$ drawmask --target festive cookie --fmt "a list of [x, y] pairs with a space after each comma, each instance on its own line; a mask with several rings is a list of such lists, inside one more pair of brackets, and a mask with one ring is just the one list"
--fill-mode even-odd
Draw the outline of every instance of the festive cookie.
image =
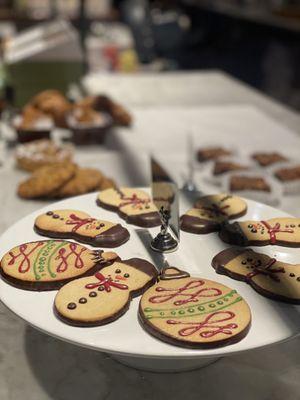
[[22, 289], [35, 290], [39, 291], [56, 289], [75, 278], [80, 276], [91, 275], [101, 267], [110, 264], [118, 258], [117, 254], [112, 252], [104, 252], [101, 250], [91, 250], [79, 244], [61, 240], [45, 240], [41, 241], [25, 243], [15, 247], [5, 254], [1, 260], [1, 267], [0, 272], [4, 280], [13, 285]]
[[217, 195], [204, 196], [197, 201], [192, 209], [188, 210], [180, 219], [180, 226], [182, 230], [192, 233], [203, 234], [219, 230], [221, 226], [221, 223], [229, 219], [237, 218], [243, 215], [247, 212], [247, 205], [245, 201], [238, 197], [225, 194], [215, 194]]
[[267, 181], [263, 176], [258, 176], [232, 175], [229, 180], [229, 185], [230, 191], [254, 191], [271, 192], [271, 187]]
[[49, 211], [37, 217], [35, 221], [34, 228], [37, 233], [49, 237], [63, 239], [73, 239], [80, 242], [89, 244], [98, 247], [116, 247], [126, 242], [130, 236], [128, 230], [121, 225], [106, 221], [93, 218], [88, 214], [84, 212], [76, 210], [59, 210]]
[[252, 159], [253, 159], [258, 163], [260, 167], [268, 167], [277, 163], [287, 161], [289, 160], [286, 157], [281, 154], [277, 152], [258, 152], [253, 154], [252, 155]]
[[96, 326], [106, 324], [115, 320], [125, 313], [128, 309], [132, 298], [141, 294], [156, 281], [158, 273], [155, 267], [150, 263], [145, 260], [137, 258], [114, 263], [110, 266], [104, 268], [93, 276], [77, 279], [69, 283], [59, 290], [55, 299], [55, 313], [60, 319], [69, 324], [77, 326]]
[[279, 261], [275, 258], [272, 258], [267, 255], [255, 252], [251, 249], [234, 248], [234, 247], [222, 251], [213, 258], [212, 265], [218, 273], [227, 275], [232, 278], [246, 282], [252, 286], [254, 290], [263, 295], [272, 299], [284, 301], [289, 303], [300, 304], [300, 264], [294, 265]]
[[252, 245], [256, 246], [273, 245], [280, 245], [290, 247], [300, 247], [300, 218], [290, 218], [285, 217], [281, 218], [275, 218], [264, 221], [251, 220], [231, 223], [224, 223], [219, 234], [221, 238], [224, 242], [241, 246], [245, 246]]
[[147, 193], [141, 190], [132, 188], [126, 188], [122, 187], [117, 189], [107, 189], [100, 192], [97, 199], [97, 204], [102, 207], [109, 210], [118, 212], [119, 215], [128, 223], [144, 227], [151, 227], [158, 226], [162, 223], [158, 211], [154, 204], [150, 199]]
[[251, 313], [248, 304], [236, 291], [219, 283], [201, 278], [191, 277], [185, 272], [177, 270], [177, 275], [174, 268], [171, 268], [170, 274], [168, 268], [158, 282], [144, 293], [140, 301], [139, 314], [141, 322], [146, 331], [160, 339], [174, 345], [195, 348], [210, 348], [224, 346], [238, 342], [246, 336], [249, 330], [251, 322]]
[[225, 161], [216, 161], [213, 170], [213, 175], [217, 176], [222, 175], [229, 172], [235, 171], [248, 170], [249, 168], [249, 166], [247, 165], [243, 165], [239, 163], [232, 161], [227, 161], [223, 160]]
[[76, 169], [76, 165], [69, 163], [59, 163], [42, 167], [37, 170], [26, 180], [19, 185], [18, 190], [18, 195], [23, 198], [28, 199], [38, 198], [49, 195], [51, 193], [57, 190], [61, 187], [75, 175]]
[[197, 154], [197, 158], [199, 162], [204, 162], [218, 159], [222, 157], [229, 156], [230, 156], [234, 153], [232, 151], [221, 147], [208, 147], [206, 148], [202, 148], [198, 150]]

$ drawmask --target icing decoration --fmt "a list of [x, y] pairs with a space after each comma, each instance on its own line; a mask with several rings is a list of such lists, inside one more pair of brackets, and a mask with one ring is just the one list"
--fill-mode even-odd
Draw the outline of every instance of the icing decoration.
[[294, 230], [292, 229], [281, 229], [280, 224], [278, 221], [273, 227], [266, 221], [261, 221], [261, 222], [266, 228], [270, 236], [270, 242], [271, 244], [275, 244], [276, 242], [276, 233], [282, 232], [283, 233], [294, 233]]
[[185, 322], [173, 320], [166, 320], [167, 324], [174, 325], [185, 325], [186, 327], [179, 330], [178, 333], [181, 336], [189, 336], [193, 334], [206, 328], [209, 328], [199, 333], [200, 336], [204, 338], [210, 338], [220, 333], [228, 335], [232, 335], [232, 330], [237, 328], [239, 326], [234, 323], [224, 324], [226, 325], [220, 325], [220, 323], [233, 319], [236, 315], [231, 311], [218, 311], [208, 315], [202, 322]]
[[122, 194], [121, 195], [123, 202], [120, 203], [120, 207], [126, 206], [131, 204], [133, 209], [142, 208], [141, 206], [143, 205], [147, 205], [146, 206], [150, 203], [150, 199], [142, 199], [137, 196], [138, 195], [134, 193], [131, 197], [127, 197]]
[[211, 204], [211, 206], [204, 206], [200, 208], [204, 210], [205, 210], [214, 214], [217, 216], [228, 216], [228, 215], [224, 210], [228, 209], [231, 206], [227, 205], [223, 206], [219, 206], [215, 204]]
[[89, 217], [91, 218], [81, 218], [74, 214], [70, 214], [69, 219], [70, 217], [70, 219], [66, 221], [66, 225], [74, 225], [73, 229], [72, 227], [72, 232], [76, 232], [77, 230], [83, 226], [91, 223], [95, 221], [96, 221], [96, 219]]
[[265, 275], [269, 277], [273, 280], [278, 282], [281, 280], [274, 274], [279, 273], [284, 273], [285, 271], [283, 267], [271, 269], [271, 267], [278, 261], [274, 258], [271, 258], [265, 266], [263, 267], [257, 265], [253, 265], [254, 269], [251, 273], [247, 274], [246, 278], [248, 279], [252, 279], [253, 277], [258, 275], [261, 274]]
[[175, 267], [170, 267], [166, 268], [162, 271], [160, 276], [160, 280], [169, 280], [185, 278], [190, 276], [190, 274]]
[[94, 275], [99, 281], [99, 282], [87, 284], [84, 288], [90, 289], [94, 289], [98, 287], [98, 289], [103, 290], [107, 292], [111, 292], [111, 287], [115, 287], [115, 288], [123, 290], [127, 290], [128, 286], [124, 284], [116, 283], [118, 282], [113, 281], [111, 277], [105, 277], [102, 273], [98, 272]]
[[58, 252], [58, 257], [57, 255], [56, 260], [61, 260], [61, 262], [56, 269], [58, 273], [67, 271], [68, 265], [67, 260], [71, 255], [75, 255], [74, 267], [79, 269], [83, 267], [84, 265], [83, 259], [81, 257], [82, 253], [88, 249], [86, 248], [82, 248], [77, 254], [76, 249], [78, 248], [77, 244], [73, 243], [70, 243], [69, 246], [70, 251], [67, 255], [66, 252], [67, 252], [66, 248], [60, 248]]
[[11, 259], [8, 264], [9, 265], [13, 265], [19, 257], [23, 257], [23, 258], [19, 266], [18, 271], [21, 273], [26, 273], [30, 269], [31, 265], [29, 257], [37, 248], [45, 244], [43, 243], [45, 242], [39, 242], [27, 253], [25, 253], [25, 252], [27, 248], [27, 244], [23, 244], [19, 246], [20, 253], [16, 255], [13, 254], [13, 252], [9, 252], [10, 257], [11, 255]]
[[222, 294], [222, 290], [215, 288], [205, 288], [197, 290], [193, 293], [184, 293], [188, 290], [192, 289], [196, 289], [204, 285], [205, 282], [199, 279], [200, 280], [189, 281], [185, 286], [177, 288], [171, 289], [166, 288], [162, 287], [157, 287], [156, 290], [158, 292], [170, 292], [172, 293], [154, 296], [148, 299], [152, 303], [163, 303], [167, 301], [181, 296], [186, 297], [185, 299], [177, 300], [172, 304], [176, 305], [180, 305], [185, 304], [189, 302], [197, 302], [200, 297], [207, 297], [218, 296]]

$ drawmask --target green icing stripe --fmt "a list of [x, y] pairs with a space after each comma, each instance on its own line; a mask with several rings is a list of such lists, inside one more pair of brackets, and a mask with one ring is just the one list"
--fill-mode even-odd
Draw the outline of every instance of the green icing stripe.
[[[155, 316], [147, 314], [147, 311], [143, 310], [145, 314], [146, 319], [151, 319], [156, 318], [154, 319], [160, 318], [158, 319], [175, 318], [187, 318], [201, 315], [210, 314], [208, 313], [219, 311], [228, 307], [242, 300], [242, 297], [238, 296], [233, 302], [229, 303], [226, 304], [221, 307], [215, 308], [209, 309], [211, 310], [196, 313], [192, 312], [190, 313], [185, 315], [180, 313], [179, 311], [184, 311], [181, 309], [177, 310], [175, 309], [171, 310], [175, 312], [175, 313], [171, 315], [170, 314], [166, 315], [161, 315]], [[164, 314], [162, 311], [160, 314]]]
[[52, 239], [51, 241], [45, 244], [39, 251], [36, 257], [34, 262], [33, 267], [35, 278], [36, 280], [40, 280], [41, 279], [41, 275], [38, 274], [37, 269], [37, 264], [39, 260], [41, 253], [48, 248], [49, 245], [53, 243]]
[[49, 273], [52, 278], [55, 278], [56, 276], [56, 274], [51, 271], [50, 265], [52, 257], [57, 253], [59, 249], [66, 245], [69, 242], [62, 242], [61, 244], [55, 247], [53, 251], [49, 256], [47, 264], [47, 268]]

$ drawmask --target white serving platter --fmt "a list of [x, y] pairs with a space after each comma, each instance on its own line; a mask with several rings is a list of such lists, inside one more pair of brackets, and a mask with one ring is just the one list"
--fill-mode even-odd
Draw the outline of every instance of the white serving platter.
[[[197, 235], [182, 232], [180, 246], [177, 251], [166, 256], [169, 264], [186, 270], [195, 275], [215, 280], [236, 289], [250, 305], [253, 319], [249, 334], [239, 343], [222, 348], [205, 350], [195, 350], [176, 347], [157, 340], [144, 331], [138, 321], [137, 314], [139, 298], [134, 299], [127, 313], [115, 322], [101, 327], [83, 328], [68, 326], [56, 318], [52, 310], [56, 291], [44, 292], [34, 292], [18, 289], [0, 279], [0, 299], [14, 313], [34, 327], [50, 335], [81, 346], [108, 353], [127, 364], [146, 369], [165, 370], [181, 370], [194, 368], [208, 363], [217, 358], [278, 343], [294, 337], [300, 332], [300, 307], [273, 301], [260, 296], [246, 284], [215, 273], [210, 261], [218, 252], [227, 247], [219, 238], [217, 234]], [[96, 217], [126, 224], [116, 214], [98, 207], [95, 202], [97, 194], [93, 193], [58, 202], [43, 208], [22, 219], [6, 231], [0, 239], [0, 257], [14, 246], [41, 238], [32, 230], [35, 217], [44, 211], [65, 208], [82, 210]], [[149, 250], [147, 231], [128, 224], [131, 236], [130, 241], [115, 250], [122, 259], [141, 257], [153, 262], [157, 259], [157, 254]], [[241, 219], [267, 219], [278, 216], [289, 216], [288, 214], [257, 202], [247, 200], [249, 213]], [[290, 263], [300, 263], [300, 249], [275, 246], [266, 246], [258, 249], [269, 255]], [[181, 203], [181, 214], [190, 206], [183, 199]], [[159, 228], [153, 228], [148, 230], [153, 237], [158, 232]]]

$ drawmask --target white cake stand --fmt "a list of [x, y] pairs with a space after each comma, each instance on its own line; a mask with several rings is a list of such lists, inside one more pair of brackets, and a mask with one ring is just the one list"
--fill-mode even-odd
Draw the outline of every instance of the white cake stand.
[[[222, 348], [206, 350], [195, 350], [176, 347], [157, 340], [144, 331], [137, 319], [139, 297], [133, 300], [128, 312], [115, 322], [101, 327], [83, 328], [68, 326], [55, 317], [52, 310], [55, 291], [47, 292], [32, 292], [15, 288], [0, 279], [0, 299], [13, 312], [34, 327], [50, 335], [72, 343], [106, 353], [124, 364], [145, 370], [164, 371], [183, 371], [202, 367], [211, 363], [221, 357], [285, 341], [297, 335], [300, 327], [300, 307], [269, 300], [257, 294], [246, 284], [215, 273], [211, 265], [212, 257], [227, 246], [220, 241], [217, 234], [197, 235], [182, 232], [180, 246], [177, 251], [167, 256], [169, 264], [186, 270], [192, 274], [215, 280], [236, 289], [248, 302], [252, 311], [253, 321], [249, 334], [239, 343]], [[88, 194], [59, 202], [46, 207], [22, 219], [6, 231], [0, 239], [0, 257], [11, 248], [22, 243], [41, 239], [33, 230], [33, 222], [37, 215], [48, 210], [68, 208], [81, 210], [87, 212], [93, 216], [125, 224], [116, 214], [97, 207], [95, 202], [96, 194]], [[149, 247], [149, 234], [154, 235], [159, 231], [155, 227], [147, 232], [128, 225], [131, 235], [130, 241], [115, 250], [123, 259], [139, 257], [153, 261]], [[252, 201], [248, 201], [248, 214], [242, 219], [267, 219], [278, 216], [289, 216], [289, 215], [268, 206]], [[275, 246], [267, 246], [259, 249], [267, 254], [290, 263], [300, 263], [300, 250]], [[182, 203], [182, 213], [187, 209], [189, 205]]]

